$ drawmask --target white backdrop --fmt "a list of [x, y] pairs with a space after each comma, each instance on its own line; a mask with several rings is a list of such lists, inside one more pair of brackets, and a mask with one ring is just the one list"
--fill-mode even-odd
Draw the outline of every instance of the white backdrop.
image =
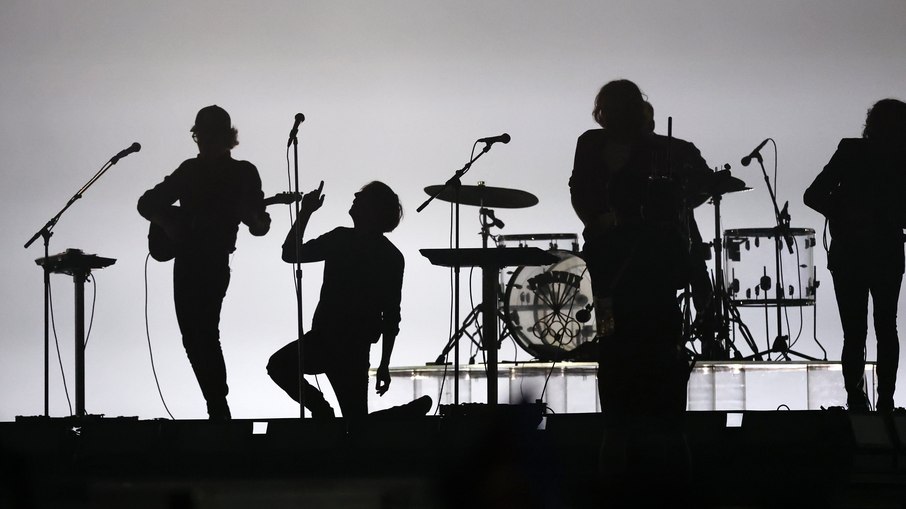
[[[775, 138], [779, 149], [778, 200], [789, 201], [794, 226], [822, 229], [823, 219], [803, 206], [801, 193], [831, 156], [840, 138], [860, 136], [866, 110], [876, 99], [906, 95], [906, 4], [901, 1], [656, 1], [556, 2], [504, 0], [344, 2], [212, 1], [183, 2], [4, 0], [0, 6], [0, 153], [2, 157], [2, 305], [0, 317], [0, 420], [43, 413], [41, 272], [33, 261], [42, 255], [40, 241], [25, 250], [22, 245], [116, 152], [138, 140], [143, 150], [120, 161], [62, 217], [51, 240], [51, 253], [72, 247], [118, 259], [115, 265], [97, 272], [97, 303], [87, 354], [87, 411], [150, 418], [166, 416], [154, 386], [145, 332], [143, 283], [147, 224], [135, 211], [136, 198], [195, 152], [188, 130], [199, 107], [216, 103], [228, 109], [241, 136], [233, 156], [256, 163], [267, 194], [287, 189], [285, 142], [295, 112], [307, 115], [299, 133], [303, 188], [325, 179], [326, 204], [309, 226], [312, 235], [351, 221], [346, 214], [354, 192], [369, 180], [381, 179], [400, 192], [407, 213], [400, 228], [389, 236], [407, 256], [402, 328], [392, 365], [420, 365], [435, 358], [447, 340], [450, 297], [447, 271], [430, 265], [417, 249], [448, 245], [449, 207], [440, 201], [417, 215], [425, 186], [442, 183], [467, 160], [474, 139], [509, 132], [513, 142], [496, 146], [473, 167], [464, 182], [528, 190], [541, 200], [534, 208], [497, 211], [508, 233], [579, 232], [580, 226], [569, 205], [567, 184], [576, 136], [594, 126], [590, 113], [597, 88], [611, 79], [628, 78], [638, 83], [655, 107], [659, 133], [672, 116], [675, 136], [695, 142], [712, 168], [726, 163], [754, 189], [725, 199], [723, 228], [769, 227], [774, 215], [757, 167], [742, 168], [738, 161], [765, 137]], [[267, 378], [264, 367], [270, 354], [294, 336], [296, 320], [290, 267], [279, 260], [279, 247], [289, 223], [284, 209], [273, 209], [273, 232], [261, 239], [241, 233], [221, 326], [234, 417], [292, 417], [298, 410]], [[157, 370], [170, 409], [177, 418], [204, 418], [204, 404], [180, 343], [171, 302], [170, 264], [149, 263], [148, 312]], [[825, 259], [819, 249], [818, 335], [833, 359], [839, 359], [840, 329]], [[72, 392], [72, 280], [65, 276], [53, 276], [54, 305], [62, 362]], [[306, 326], [318, 297], [320, 266], [306, 268], [304, 281]], [[51, 382], [51, 415], [69, 414], [55, 354]], [[479, 247], [477, 208], [463, 208], [463, 247]], [[809, 308], [798, 350], [817, 356]], [[712, 208], [705, 204], [697, 212], [705, 239], [712, 237]], [[507, 343], [501, 358], [529, 358]], [[765, 336], [757, 315], [750, 324], [757, 339]], [[798, 312], [790, 316], [794, 336], [798, 328]], [[771, 171], [774, 153], [764, 150]]]

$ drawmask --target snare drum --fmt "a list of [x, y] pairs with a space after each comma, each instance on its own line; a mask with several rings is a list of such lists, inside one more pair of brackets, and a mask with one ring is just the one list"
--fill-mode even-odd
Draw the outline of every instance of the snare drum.
[[815, 230], [807, 228], [789, 228], [790, 239], [781, 238], [780, 255], [781, 297], [777, 299], [777, 249], [775, 228], [725, 229], [723, 238], [725, 287], [731, 300], [738, 306], [810, 306], [815, 304], [816, 276], [813, 263], [815, 242]]
[[562, 250], [549, 250], [560, 260], [548, 266], [520, 266], [513, 271], [506, 288], [503, 306], [506, 325], [514, 339], [524, 350], [540, 360], [553, 361], [568, 359], [585, 360], [588, 355], [578, 356], [576, 348], [593, 340], [596, 334], [591, 283], [584, 260], [571, 252]]

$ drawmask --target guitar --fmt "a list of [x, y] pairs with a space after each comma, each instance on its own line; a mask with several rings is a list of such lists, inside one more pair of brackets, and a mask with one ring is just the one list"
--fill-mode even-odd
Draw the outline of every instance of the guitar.
[[[170, 238], [161, 226], [152, 222], [149, 227], [148, 238], [148, 247], [151, 257], [160, 262], [165, 262], [171, 260], [175, 257], [176, 253], [177, 242]], [[268, 198], [264, 199], [264, 205], [267, 206], [277, 204], [291, 204], [300, 200], [302, 196], [301, 193], [287, 192], [282, 192]], [[179, 207], [173, 206], [174, 211], [178, 211]]]

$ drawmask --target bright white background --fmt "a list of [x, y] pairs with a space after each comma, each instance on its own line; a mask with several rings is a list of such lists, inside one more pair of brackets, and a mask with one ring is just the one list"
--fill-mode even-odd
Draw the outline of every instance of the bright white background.
[[[464, 181], [527, 190], [540, 198], [535, 208], [497, 211], [508, 233], [580, 232], [569, 204], [567, 184], [576, 136], [595, 126], [590, 115], [594, 94], [605, 81], [626, 77], [638, 83], [655, 107], [659, 133], [672, 116], [675, 136], [695, 142], [712, 168], [730, 162], [734, 173], [755, 189], [724, 200], [723, 228], [770, 227], [774, 216], [759, 170], [738, 163], [763, 138], [774, 137], [779, 147], [778, 200], [789, 201], [794, 226], [822, 229], [823, 219], [803, 206], [800, 195], [832, 154], [841, 137], [859, 137], [867, 108], [877, 99], [906, 95], [906, 3], [898, 0], [730, 1], [384, 1], [380, 2], [212, 1], [181, 2], [4, 0], [0, 6], [0, 104], [2, 303], [0, 307], [0, 420], [43, 413], [42, 275], [34, 260], [43, 255], [40, 241], [25, 250], [22, 245], [114, 154], [137, 140], [143, 149], [114, 166], [60, 220], [51, 239], [52, 254], [71, 247], [118, 259], [115, 265], [97, 272], [97, 305], [87, 355], [87, 409], [91, 413], [164, 417], [150, 366], [143, 307], [147, 223], [134, 211], [137, 197], [196, 152], [188, 132], [198, 108], [216, 103], [230, 111], [241, 138], [233, 156], [256, 163], [268, 194], [288, 189], [284, 146], [295, 112], [307, 115], [299, 136], [304, 189], [325, 180], [326, 204], [309, 226], [312, 235], [351, 221], [346, 214], [354, 192], [369, 180], [382, 179], [398, 191], [408, 214], [391, 237], [407, 257], [402, 324], [393, 365], [420, 365], [437, 357], [448, 336], [449, 274], [421, 257], [418, 248], [447, 246], [449, 205], [439, 201], [418, 215], [414, 210], [426, 197], [422, 187], [443, 182], [466, 162], [474, 139], [509, 132], [513, 142], [495, 147], [475, 165]], [[270, 354], [295, 336], [296, 320], [290, 267], [279, 260], [279, 247], [289, 223], [285, 210], [273, 207], [273, 232], [261, 239], [241, 233], [221, 326], [234, 416], [243, 418], [296, 416], [296, 406], [269, 381], [263, 368]], [[204, 404], [180, 343], [171, 302], [171, 265], [151, 262], [148, 268], [150, 328], [158, 374], [171, 411], [178, 418], [204, 418]], [[824, 254], [819, 250], [818, 334], [833, 359], [839, 359], [840, 329]], [[63, 365], [72, 391], [72, 280], [53, 275], [54, 304]], [[69, 414], [55, 354], [51, 380], [51, 415]], [[310, 320], [320, 285], [320, 266], [305, 269], [305, 321]], [[463, 207], [463, 247], [479, 247], [477, 208]], [[806, 310], [805, 330], [795, 348], [811, 355], [821, 355], [812, 335], [811, 309]], [[705, 239], [713, 238], [712, 207], [706, 204], [696, 211]], [[756, 313], [748, 324], [763, 344], [764, 326]], [[355, 296], [350, 296], [350, 320], [336, 327], [354, 327]], [[506, 343], [500, 357], [512, 360], [516, 348]], [[790, 314], [794, 336], [799, 327], [798, 311]], [[772, 171], [773, 149], [763, 151]]]

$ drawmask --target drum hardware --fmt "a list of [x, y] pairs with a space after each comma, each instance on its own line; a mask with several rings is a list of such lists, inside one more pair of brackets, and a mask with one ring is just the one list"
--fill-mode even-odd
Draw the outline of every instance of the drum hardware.
[[578, 253], [579, 249], [578, 234], [552, 233], [538, 233], [536, 234], [515, 234], [499, 235], [495, 237], [498, 247], [504, 247], [510, 241], [516, 241], [519, 247], [527, 247], [530, 242], [548, 242], [548, 250], [560, 250], [559, 241], [569, 241], [570, 248], [573, 253]]
[[[482, 302], [479, 307], [482, 315], [482, 326], [481, 347], [487, 351], [486, 365], [488, 380], [496, 380], [498, 346], [497, 319], [499, 285], [497, 281], [499, 270], [504, 266], [521, 265], [524, 258], [530, 259], [529, 263], [550, 263], [550, 257], [541, 250], [529, 252], [522, 248], [517, 254], [511, 250], [489, 249], [487, 244], [491, 226], [503, 227], [503, 223], [486, 209], [490, 207], [509, 208], [521, 208], [533, 206], [539, 202], [536, 196], [524, 191], [486, 186], [483, 182], [476, 186], [463, 186], [460, 179], [469, 169], [474, 162], [492, 146], [489, 142], [480, 154], [476, 155], [444, 185], [426, 187], [425, 192], [431, 196], [416, 211], [421, 212], [435, 197], [455, 204], [455, 242], [453, 250], [420, 250], [433, 264], [452, 267], [454, 271], [454, 323], [459, 323], [459, 306], [460, 294], [459, 275], [461, 266], [479, 266], [482, 270]], [[482, 229], [482, 247], [478, 253], [469, 253], [459, 247], [459, 208], [461, 204], [480, 206]], [[459, 404], [459, 335], [454, 334], [448, 343], [452, 343], [454, 354], [454, 404]], [[488, 404], [497, 405], [497, 383], [488, 383]]]
[[742, 180], [731, 176], [729, 164], [725, 164], [723, 170], [715, 171], [705, 186], [709, 193], [708, 197], [714, 209], [714, 239], [711, 245], [714, 250], [714, 277], [712, 283], [713, 293], [710, 305], [702, 318], [697, 317], [689, 332], [693, 334], [697, 334], [702, 346], [701, 357], [705, 360], [728, 360], [732, 351], [734, 358], [742, 358], [741, 354], [730, 337], [731, 323], [735, 322], [740, 324], [743, 337], [747, 344], [753, 351], [757, 351], [757, 346], [739, 316], [725, 285], [723, 246], [721, 234], [721, 217], [720, 208], [723, 195], [735, 192], [745, 191], [749, 189]]
[[[427, 364], [440, 365], [446, 364], [445, 360], [449, 353], [462, 338], [463, 336], [467, 336], [474, 347], [482, 349], [482, 330], [478, 320], [479, 316], [483, 311], [483, 304], [478, 304], [470, 311], [457, 331], [450, 338], [440, 354], [433, 363]], [[504, 340], [511, 335], [509, 329], [504, 328], [499, 336], [497, 344], [498, 350]], [[497, 313], [497, 320], [506, 324], [506, 318], [502, 309], [498, 308]], [[470, 355], [468, 362], [469, 366], [475, 364], [475, 355]], [[474, 326], [479, 328], [476, 333], [469, 332], [469, 329]], [[498, 297], [499, 301], [503, 297]]]

